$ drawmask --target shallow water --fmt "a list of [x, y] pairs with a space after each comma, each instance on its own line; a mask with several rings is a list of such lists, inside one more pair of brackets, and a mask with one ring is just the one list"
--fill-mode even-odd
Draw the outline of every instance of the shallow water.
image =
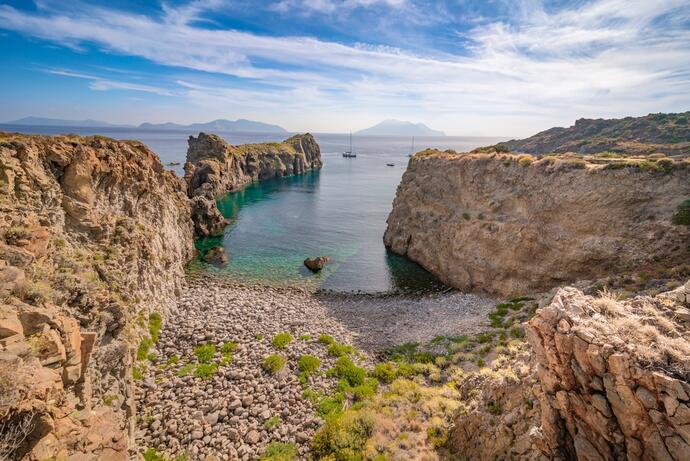
[[[382, 238], [395, 193], [412, 151], [412, 139], [405, 137], [354, 137], [354, 148], [358, 158], [346, 159], [341, 154], [348, 146], [348, 136], [336, 134], [315, 134], [321, 148], [324, 165], [321, 171], [287, 178], [256, 182], [237, 192], [228, 194], [217, 201], [222, 213], [235, 222], [226, 229], [224, 236], [196, 242], [201, 250], [222, 243], [229, 257], [229, 265], [222, 270], [198, 261], [191, 269], [224, 273], [239, 281], [258, 282], [274, 285], [287, 285], [344, 292], [424, 292], [445, 290], [445, 286], [418, 265], [385, 249]], [[164, 163], [185, 161], [187, 137], [194, 132], [115, 128], [15, 127], [0, 126], [2, 130], [52, 134], [71, 132], [84, 135], [100, 134], [118, 139], [139, 139], [155, 151]], [[441, 137], [424, 137], [415, 139], [414, 151], [430, 147], [463, 151], [501, 141], [495, 138]], [[283, 134], [218, 133], [232, 144], [279, 141], [290, 136]], [[332, 260], [321, 273], [313, 275], [303, 265], [304, 258], [321, 255], [331, 256]], [[179, 174], [182, 170], [180, 166], [173, 167]]]

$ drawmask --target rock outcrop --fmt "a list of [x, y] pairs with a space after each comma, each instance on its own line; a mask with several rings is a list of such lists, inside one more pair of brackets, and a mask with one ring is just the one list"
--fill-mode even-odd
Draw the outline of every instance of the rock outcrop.
[[496, 154], [459, 154], [454, 152], [424, 151], [411, 159], [397, 192], [383, 242], [394, 251], [416, 261], [450, 285], [466, 290], [481, 290], [503, 294], [519, 294], [539, 292], [565, 283], [630, 271], [652, 271], [687, 262], [690, 257], [690, 226], [674, 223], [674, 216], [680, 205], [690, 198], [690, 162], [684, 160], [631, 158], [627, 159], [593, 158], [584, 159], [574, 155], [550, 156], [538, 160], [528, 155]]
[[193, 220], [196, 234], [200, 236], [209, 236], [222, 234], [224, 228], [228, 223], [217, 208], [215, 200], [223, 194], [236, 190], [253, 181], [304, 173], [308, 171], [320, 169], [322, 165], [319, 147], [311, 134], [296, 135], [280, 143], [251, 144], [235, 146], [229, 145], [219, 135], [200, 133], [197, 137], [189, 136], [187, 158], [184, 168], [189, 197], [192, 199]]
[[533, 442], [548, 456], [561, 459], [596, 460], [687, 460], [690, 456], [690, 313], [680, 300], [685, 300], [689, 290], [687, 285], [673, 292], [653, 297], [638, 297], [622, 302], [610, 296], [592, 298], [573, 288], [560, 289], [549, 306], [541, 309], [527, 325], [527, 339], [534, 349], [540, 388], [541, 425], [533, 431]]
[[193, 231], [190, 208], [183, 182], [165, 169], [155, 154], [139, 142], [120, 142], [101, 137], [0, 135], [0, 458], [47, 459], [126, 459], [133, 422], [132, 350], [149, 317], [164, 318], [184, 283], [183, 266], [193, 254]]
[[513, 151], [544, 155], [553, 152], [574, 152], [588, 154], [603, 152], [613, 152], [626, 154], [647, 155], [662, 153], [669, 155], [690, 155], [690, 112], [673, 114], [656, 113], [641, 117], [628, 117], [620, 119], [578, 119], [574, 125], [567, 128], [555, 127], [544, 131], [525, 139], [508, 141], [500, 145]]
[[236, 190], [251, 181], [294, 175], [321, 168], [322, 164], [319, 147], [312, 135], [306, 134], [293, 136], [280, 143], [251, 144], [235, 146], [229, 145], [218, 135], [201, 133], [195, 138], [191, 135], [188, 141], [189, 146], [185, 166], [185, 178], [187, 182], [190, 197], [205, 196], [210, 199], [214, 199], [225, 193]]

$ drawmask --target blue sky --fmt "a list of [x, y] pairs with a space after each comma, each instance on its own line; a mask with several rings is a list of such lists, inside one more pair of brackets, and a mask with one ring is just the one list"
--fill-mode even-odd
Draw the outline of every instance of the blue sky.
[[419, 1], [415, 0], [338, 0], [78, 1], [66, 0], [0, 1], [0, 49], [4, 65], [0, 77], [0, 122], [30, 115], [74, 119], [92, 118], [117, 123], [172, 122], [189, 123], [221, 118], [246, 118], [279, 124], [292, 131], [341, 132], [363, 128], [389, 117], [417, 121], [455, 135], [527, 135], [555, 125], [567, 126], [580, 117], [610, 117], [690, 110], [690, 0], [590, 0], [586, 1], [492, 0]]

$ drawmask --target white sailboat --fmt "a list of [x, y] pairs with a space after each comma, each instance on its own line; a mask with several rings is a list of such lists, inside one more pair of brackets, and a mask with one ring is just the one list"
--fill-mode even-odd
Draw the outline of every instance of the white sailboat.
[[349, 146], [349, 150], [343, 153], [342, 156], [345, 158], [354, 158], [356, 157], [356, 153], [353, 152], [352, 143], [352, 133], [350, 132], [349, 140], [350, 144]]

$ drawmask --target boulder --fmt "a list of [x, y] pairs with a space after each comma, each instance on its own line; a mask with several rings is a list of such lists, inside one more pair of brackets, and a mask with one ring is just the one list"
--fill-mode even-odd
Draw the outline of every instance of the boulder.
[[203, 257], [204, 261], [211, 264], [221, 267], [227, 266], [228, 259], [227, 255], [223, 246], [216, 246], [206, 251]]
[[326, 256], [319, 256], [315, 258], [308, 258], [304, 260], [304, 264], [307, 268], [313, 272], [318, 272], [323, 269], [324, 266], [330, 261], [330, 257]]

